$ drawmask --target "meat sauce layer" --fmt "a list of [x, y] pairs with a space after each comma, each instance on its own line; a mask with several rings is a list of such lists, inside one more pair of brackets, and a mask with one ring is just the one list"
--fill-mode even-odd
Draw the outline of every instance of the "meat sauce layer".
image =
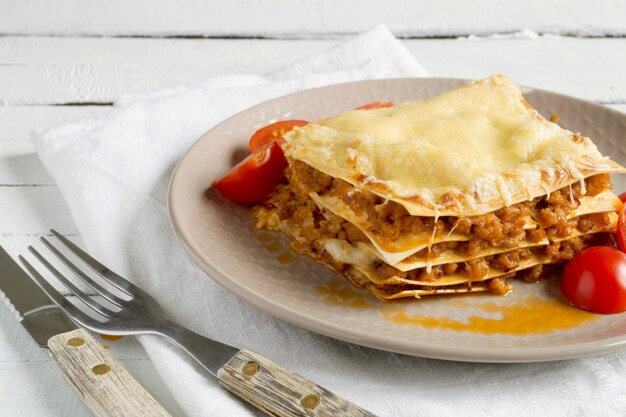
[[[465, 242], [441, 242], [414, 254], [408, 260], [422, 259], [426, 256], [434, 260], [443, 252], [451, 250], [468, 257], [478, 256], [486, 247], [494, 246], [514, 249], [508, 252], [459, 263], [451, 263], [403, 272], [381, 261], [375, 265], [377, 274], [382, 278], [399, 277], [413, 280], [434, 281], [443, 276], [455, 273], [467, 274], [469, 281], [481, 280], [491, 267], [506, 273], [515, 270], [520, 263], [532, 255], [548, 256], [552, 263], [566, 262], [584, 247], [606, 243], [609, 237], [605, 234], [583, 236], [532, 248], [515, 249], [521, 241], [539, 242], [547, 237], [551, 241], [568, 237], [575, 230], [585, 233], [592, 229], [609, 230], [610, 222], [607, 213], [593, 214], [567, 219], [570, 212], [579, 206], [582, 194], [580, 182], [556, 191], [548, 195], [500, 209], [480, 216], [462, 217], [442, 216], [436, 220], [432, 217], [411, 216], [401, 204], [386, 200], [370, 192], [358, 190], [345, 181], [331, 177], [300, 161], [292, 160], [286, 171], [286, 183], [280, 185], [270, 198], [259, 207], [276, 210], [280, 219], [297, 225], [303, 241], [293, 241], [294, 249], [301, 253], [310, 253], [339, 272], [348, 273], [349, 266], [336, 261], [324, 250], [324, 242], [328, 239], [344, 239], [352, 244], [369, 241], [366, 235], [354, 225], [329, 211], [318, 207], [309, 196], [311, 192], [340, 198], [358, 215], [366, 215], [368, 219], [368, 232], [373, 234], [379, 242], [394, 242], [403, 233], [430, 233], [442, 237], [453, 231], [467, 235], [469, 240]], [[611, 187], [609, 174], [600, 174], [585, 179], [586, 196], [594, 196]], [[517, 273], [528, 281], [535, 281], [541, 278], [547, 267], [539, 265]], [[491, 292], [502, 293], [509, 290], [503, 279], [492, 279], [489, 284]], [[524, 230], [525, 220], [529, 215], [538, 223], [538, 229]]]

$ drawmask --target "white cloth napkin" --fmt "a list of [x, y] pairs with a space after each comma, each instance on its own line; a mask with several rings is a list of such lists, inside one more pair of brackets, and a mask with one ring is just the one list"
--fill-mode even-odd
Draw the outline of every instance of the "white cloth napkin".
[[[33, 134], [38, 155], [59, 186], [89, 252], [154, 295], [173, 319], [200, 333], [232, 345], [248, 347], [382, 416], [535, 415], [565, 416], [578, 415], [618, 416], [626, 414], [626, 351], [580, 360], [533, 364], [477, 364], [440, 361], [393, 354], [352, 345], [305, 331], [273, 318], [227, 292], [205, 276], [183, 252], [167, 221], [166, 198], [168, 180], [178, 158], [201, 134], [225, 118], [256, 103], [294, 91], [329, 84], [371, 78], [428, 75], [415, 59], [384, 27], [378, 27], [332, 49], [263, 76], [237, 75], [215, 77], [201, 84], [120, 99], [110, 114], [80, 123]], [[170, 344], [156, 337], [144, 336], [139, 339], [188, 416], [247, 416], [254, 411], [224, 392], [213, 379]]]

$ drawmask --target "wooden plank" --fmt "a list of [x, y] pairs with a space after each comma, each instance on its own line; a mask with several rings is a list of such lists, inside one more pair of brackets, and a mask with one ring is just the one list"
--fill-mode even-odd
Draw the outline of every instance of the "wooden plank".
[[49, 175], [38, 158], [30, 141], [31, 130], [43, 129], [80, 121], [111, 111], [111, 106], [0, 106], [0, 156], [0, 187], [8, 185], [51, 185], [55, 182]]
[[18, 363], [12, 362], [0, 362], [0, 388], [3, 394], [3, 399], [0, 403], [0, 414], [8, 416], [22, 417], [41, 415], [45, 409], [45, 415], [54, 416], [83, 416], [87, 417], [92, 415], [89, 410], [82, 402], [80, 398], [65, 381], [61, 373], [52, 361], [46, 362], [35, 361]]
[[[332, 46], [337, 41], [217, 40], [125, 39], [83, 39], [77, 42], [74, 38], [8, 38], [0, 38], [0, 48], [5, 50], [4, 61], [15, 64], [0, 66], [0, 100], [7, 104], [35, 104], [77, 102], [111, 102], [121, 95], [198, 82], [213, 75], [233, 73], [263, 73]], [[433, 76], [479, 78], [495, 73], [505, 73], [519, 83], [552, 90], [606, 103], [626, 103], [626, 86], [617, 68], [626, 68], [626, 42], [620, 39], [590, 39], [550, 38], [539, 41], [523, 39], [443, 40], [409, 40], [403, 42]], [[47, 63], [37, 62], [38, 53], [52, 55], [61, 50], [59, 62]], [[74, 56], [67, 65], [61, 62], [69, 53], [70, 49]], [[92, 51], [99, 51], [97, 58]]]
[[81, 121], [96, 116], [104, 114], [111, 111], [111, 106], [0, 106], [0, 156], [0, 187], [8, 185], [53, 185], [54, 181], [47, 172], [38, 158], [30, 141], [31, 130], [44, 129]]
[[35, 153], [33, 146], [29, 141], [16, 141], [12, 142], [0, 142], [0, 187], [11, 185], [26, 185], [30, 186], [37, 185], [53, 185], [54, 181], [47, 172], [39, 159]]
[[[9, 65], [0, 66], [0, 103], [11, 104], [38, 104], [59, 103], [110, 102], [122, 95], [198, 82], [214, 75], [238, 73], [261, 74], [332, 46], [334, 41], [267, 41], [263, 42], [247, 40], [240, 41], [226, 40], [115, 39], [43, 38], [22, 38], [8, 37], [0, 39], [0, 50], [5, 50], [4, 59]], [[30, 48], [37, 49], [26, 52]]]
[[0, 235], [20, 235], [25, 236], [42, 234], [53, 228], [63, 233], [70, 234], [76, 234], [77, 230], [71, 217], [70, 212], [56, 186], [19, 186], [15, 187], [0, 187]]
[[[0, 415], [13, 417], [56, 416], [89, 417], [93, 415], [63, 378], [62, 374], [54, 362], [49, 360], [44, 362], [37, 361], [19, 362], [0, 362], [0, 392], [2, 392], [2, 401], [0, 401]], [[147, 359], [142, 360], [120, 360], [120, 362], [171, 414], [180, 416], [184, 415], [170, 392], [161, 380], [152, 362]]]
[[31, 130], [44, 129], [84, 120], [111, 111], [111, 107], [101, 106], [0, 106], [0, 156], [0, 187], [8, 185], [51, 185], [55, 182], [50, 176], [35, 153], [35, 149], [30, 141]]
[[385, 24], [398, 35], [416, 37], [449, 36], [511, 32], [529, 29], [542, 32], [596, 36], [611, 35], [623, 35], [625, 31], [626, 4], [622, 2], [571, 0], [508, 2], [497, 0], [485, 0], [477, 4], [472, 2], [425, 0], [417, 3], [410, 0], [347, 0], [339, 2], [320, 2], [304, 0], [283, 1], [279, 0], [232, 0], [228, 2], [160, 0], [142, 0], [130, 2], [122, 0], [69, 0], [52, 2], [47, 0], [27, 0], [12, 2], [5, 0], [0, 15], [0, 31], [5, 34], [38, 34], [108, 36], [241, 36], [290, 37], [333, 36], [339, 34], [360, 32], [380, 23]]
[[[497, 73], [505, 74], [520, 84], [553, 91], [607, 104], [621, 104], [626, 102], [626, 85], [620, 78], [615, 68], [620, 68], [626, 65], [626, 42], [619, 39], [591, 39], [548, 38], [539, 40], [511, 39], [408, 41], [407, 45], [409, 49], [422, 63], [431, 76], [452, 77], [478, 79]], [[610, 57], [614, 53], [619, 56]]]
[[[341, 41], [339, 40], [312, 40], [298, 41], [231, 39], [160, 39], [126, 38], [121, 39], [72, 37], [68, 38], [42, 37], [19, 37], [10, 36], [0, 38], [1, 64], [18, 67], [31, 64], [42, 64], [54, 66], [70, 66], [75, 68], [74, 74], [77, 78], [88, 74], [90, 67], [106, 64], [120, 65], [132, 68], [141, 68], [154, 65], [154, 71], [160, 70], [164, 67], [178, 67], [199, 66], [205, 70], [214, 68], [216, 73], [229, 73], [234, 69], [239, 69], [238, 73], [256, 73], [264, 69], [268, 71], [276, 67], [321, 51]], [[234, 61], [242, 65], [234, 68]], [[249, 70], [246, 65], [254, 65]]]
[[30, 137], [31, 131], [38, 129], [45, 129], [77, 122], [93, 117], [104, 114], [111, 111], [110, 106], [4, 106], [0, 106], [0, 142], [19, 141], [30, 141]]

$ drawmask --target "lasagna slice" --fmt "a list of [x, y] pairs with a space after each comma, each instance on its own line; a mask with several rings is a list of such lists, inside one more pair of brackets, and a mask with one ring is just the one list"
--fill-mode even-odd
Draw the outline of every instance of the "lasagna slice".
[[519, 88], [504, 76], [495, 76], [425, 100], [372, 110], [355, 110], [287, 132], [281, 145], [288, 161], [285, 183], [280, 185], [267, 201], [255, 207], [256, 227], [282, 231], [292, 239], [292, 249], [331, 268], [383, 300], [430, 295], [485, 291], [504, 295], [512, 288], [506, 280], [514, 276], [529, 281], [538, 281], [553, 265], [565, 262], [587, 246], [611, 244], [621, 202], [612, 192], [609, 174], [625, 172], [624, 168], [600, 154], [589, 138], [567, 131], [541, 117], [524, 99]]

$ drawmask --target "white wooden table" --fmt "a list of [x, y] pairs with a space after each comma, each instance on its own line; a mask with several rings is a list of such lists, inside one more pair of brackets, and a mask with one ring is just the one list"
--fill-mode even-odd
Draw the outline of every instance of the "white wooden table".
[[[112, 102], [122, 95], [195, 82], [217, 74], [234, 73], [259, 74], [323, 50], [339, 40], [384, 22], [433, 76], [478, 78], [501, 72], [519, 83], [573, 95], [626, 111], [626, 2], [563, 0], [549, 2], [533, 0], [514, 5], [498, 0], [478, 2], [449, 1], [371, 0], [327, 1], [295, 0], [216, 0], [210, 1], [140, 0], [136, 2], [84, 0], [0, 0], [0, 244], [15, 256], [53, 227], [76, 240], [80, 238], [56, 187], [36, 157], [28, 137], [31, 130], [59, 125], [108, 112]], [[37, 347], [4, 307], [0, 307], [0, 416], [85, 416], [90, 415], [48, 357], [47, 351]], [[155, 369], [137, 343], [129, 338], [116, 342], [102, 341], [130, 372], [174, 415], [182, 414], [156, 375]]]

